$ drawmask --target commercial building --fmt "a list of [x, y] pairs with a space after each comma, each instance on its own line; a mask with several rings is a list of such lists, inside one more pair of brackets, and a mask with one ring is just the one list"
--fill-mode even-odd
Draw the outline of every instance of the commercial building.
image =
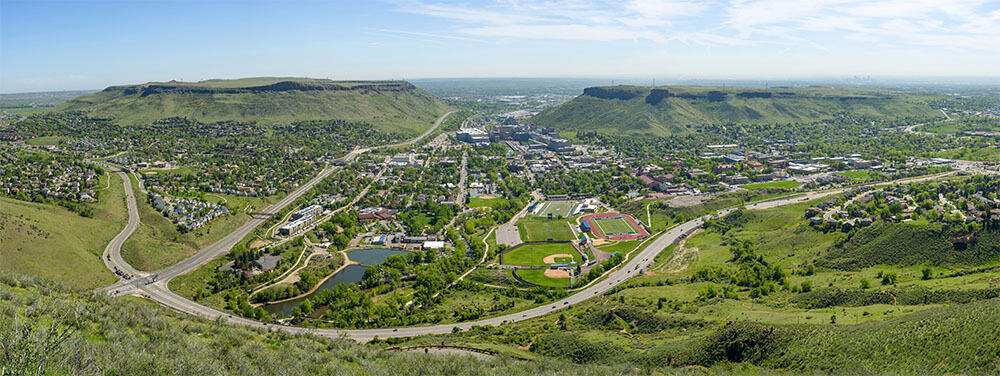
[[314, 214], [307, 214], [299, 218], [291, 221], [282, 226], [278, 228], [279, 234], [287, 236], [301, 229], [314, 218]]
[[292, 220], [298, 219], [310, 214], [315, 214], [322, 210], [322, 206], [318, 205], [311, 205], [293, 213], [291, 217]]

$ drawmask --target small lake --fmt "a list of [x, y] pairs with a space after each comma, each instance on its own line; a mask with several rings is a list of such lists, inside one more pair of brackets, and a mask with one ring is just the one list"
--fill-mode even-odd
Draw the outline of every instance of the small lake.
[[404, 255], [408, 253], [407, 251], [382, 248], [374, 248], [370, 249], [361, 249], [348, 252], [348, 257], [352, 260], [364, 265], [378, 265], [384, 263], [389, 256], [396, 255]]
[[348, 252], [348, 257], [352, 260], [364, 265], [353, 264], [346, 267], [321, 284], [320, 288], [310, 295], [285, 302], [262, 306], [272, 316], [278, 316], [285, 317], [289, 316], [292, 309], [303, 300], [312, 296], [320, 291], [331, 289], [342, 283], [350, 283], [359, 284], [369, 266], [383, 263], [390, 255], [407, 254], [407, 251], [387, 249], [385, 248], [374, 248], [372, 249], [361, 249]]

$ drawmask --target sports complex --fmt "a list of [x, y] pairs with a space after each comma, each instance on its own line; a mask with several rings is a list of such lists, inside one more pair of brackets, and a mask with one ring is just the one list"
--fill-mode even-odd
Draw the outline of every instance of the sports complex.
[[582, 208], [582, 204], [577, 201], [544, 201], [539, 203], [532, 209], [532, 215], [551, 218], [563, 217], [561, 218], [567, 218], [579, 213]]
[[630, 215], [618, 213], [600, 213], [584, 216], [581, 220], [581, 230], [590, 232], [595, 236], [606, 240], [615, 241], [624, 241], [641, 239], [649, 236], [649, 233]]

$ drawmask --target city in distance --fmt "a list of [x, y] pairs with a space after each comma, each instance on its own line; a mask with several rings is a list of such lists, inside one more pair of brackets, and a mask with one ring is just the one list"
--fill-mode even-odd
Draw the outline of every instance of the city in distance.
[[[994, 71], [1000, 51], [981, 30], [1000, 30], [1000, 21], [977, 16], [1000, 12], [989, 1], [938, 5], [851, 1], [804, 10], [765, 0], [705, 4], [681, 1], [513, 3], [381, 2], [351, 4], [281, 3], [143, 3], [121, 10], [103, 2], [35, 3], [2, 0], [0, 88], [0, 346], [0, 375], [47, 374], [470, 374], [643, 374], [1000, 374], [1000, 78]], [[124, 40], [119, 32], [75, 20], [86, 12], [123, 25], [149, 25]], [[273, 21], [287, 14], [330, 14], [331, 19], [302, 25]], [[169, 32], [156, 19], [179, 12], [191, 30]], [[122, 67], [117, 58], [141, 55], [150, 61]], [[824, 14], [852, 21], [828, 30]], [[955, 61], [937, 60], [938, 48], [952, 52]], [[77, 48], [103, 42], [100, 53]], [[75, 68], [50, 62], [81, 61]]]

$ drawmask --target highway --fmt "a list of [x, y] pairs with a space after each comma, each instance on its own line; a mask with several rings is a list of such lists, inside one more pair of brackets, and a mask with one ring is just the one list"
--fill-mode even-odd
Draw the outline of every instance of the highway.
[[[451, 333], [456, 327], [466, 331], [473, 326], [497, 325], [531, 319], [552, 313], [567, 308], [603, 294], [643, 271], [653, 264], [655, 257], [670, 245], [680, 240], [702, 225], [708, 217], [725, 215], [735, 209], [729, 208], [685, 222], [661, 234], [636, 253], [624, 264], [608, 273], [605, 278], [595, 282], [578, 292], [559, 301], [519, 312], [496, 317], [461, 323], [409, 327], [374, 329], [318, 329], [269, 324], [238, 317], [191, 301], [169, 290], [168, 283], [170, 279], [188, 272], [209, 261], [226, 253], [235, 244], [259, 224], [264, 222], [265, 217], [255, 218], [226, 237], [186, 260], [156, 273], [129, 281], [122, 281], [104, 289], [115, 296], [128, 295], [144, 296], [174, 310], [211, 319], [221, 319], [231, 323], [292, 333], [310, 333], [335, 338], [345, 337], [360, 341], [367, 341], [377, 336], [381, 338], [414, 336]], [[802, 202], [844, 192], [846, 187], [746, 205], [747, 209], [765, 209]], [[265, 211], [272, 214], [288, 205], [330, 173], [329, 167], [308, 182]], [[428, 135], [438, 126], [449, 113], [442, 116], [433, 128], [414, 140], [389, 146], [397, 146], [411, 144]], [[114, 254], [120, 250], [120, 244], [127, 236], [120, 236], [120, 242], [112, 241], [107, 252]], [[345, 157], [348, 161], [369, 149], [353, 151]], [[135, 204], [134, 199], [130, 201], [130, 225]], [[908, 180], [921, 180], [935, 177], [926, 177]], [[127, 226], [123, 233], [132, 233]], [[112, 255], [112, 259], [119, 260], [120, 256]]]
[[122, 259], [120, 252], [121, 247], [124, 243], [138, 227], [139, 219], [134, 193], [131, 184], [129, 176], [119, 169], [114, 173], [119, 176], [123, 181], [124, 189], [129, 217], [125, 228], [110, 241], [103, 252], [102, 257], [107, 268], [116, 273], [119, 277], [120, 281], [126, 281], [126, 275], [133, 277], [143, 276], [146, 274], [136, 270], [130, 265]]
[[[185, 274], [210, 261], [227, 253], [233, 246], [276, 213], [292, 203], [333, 172], [336, 167], [326, 167], [319, 174], [284, 197], [223, 238], [190, 257], [168, 268], [152, 273], [139, 273], [122, 259], [120, 253], [122, 245], [138, 225], [138, 214], [135, 200], [129, 180], [125, 176], [124, 180], [129, 216], [128, 224], [123, 231], [110, 242], [105, 250], [104, 260], [109, 269], [114, 271], [116, 266], [121, 270], [129, 272], [138, 277], [130, 280], [123, 279], [112, 285], [100, 289], [115, 295], [144, 295], [161, 303], [159, 294], [150, 293], [157, 291], [148, 287], [156, 283], [162, 284], [164, 291], [167, 283], [173, 278]], [[432, 127], [416, 138], [395, 144], [353, 150], [340, 159], [348, 162], [352, 161], [358, 156], [374, 149], [412, 145], [434, 132], [453, 111], [440, 116]]]
[[[128, 294], [145, 296], [177, 311], [213, 319], [219, 318], [231, 323], [272, 330], [280, 330], [292, 333], [309, 333], [334, 338], [347, 337], [361, 342], [368, 341], [377, 336], [381, 338], [413, 336], [450, 333], [456, 327], [466, 331], [473, 326], [493, 325], [493, 326], [535, 318], [578, 304], [611, 290], [650, 266], [657, 255], [669, 246], [696, 229], [701, 227], [707, 215], [676, 226], [662, 234], [632, 256], [628, 262], [609, 273], [607, 277], [568, 297], [559, 301], [512, 314], [468, 322], [427, 326], [374, 329], [359, 329], [353, 330], [304, 328], [263, 323], [232, 315], [191, 301], [172, 292], [166, 287], [169, 279], [162, 278], [154, 282], [129, 291]], [[844, 190], [834, 190], [823, 192], [815, 192], [795, 197], [746, 205], [748, 209], [763, 209], [801, 202], [828, 195], [840, 193]], [[725, 209], [714, 214], [723, 215], [734, 209]]]

